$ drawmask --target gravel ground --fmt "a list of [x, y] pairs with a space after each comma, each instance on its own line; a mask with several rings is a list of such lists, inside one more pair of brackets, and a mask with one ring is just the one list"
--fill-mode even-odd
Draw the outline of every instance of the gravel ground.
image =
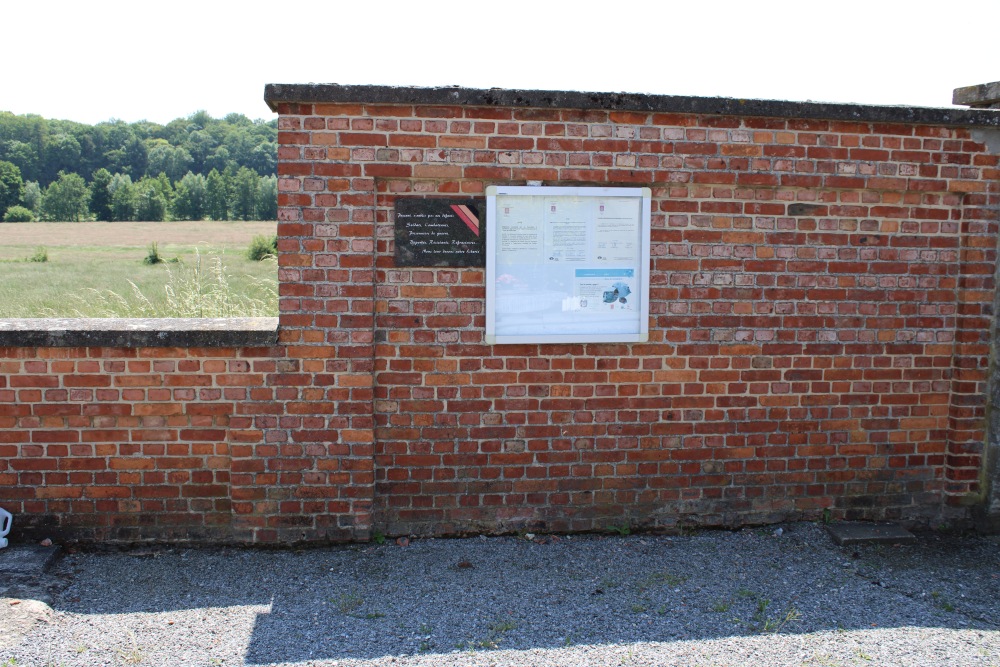
[[[809, 666], [888, 665], [1000, 665], [1000, 545], [990, 538], [929, 535], [908, 546], [837, 547], [819, 525], [793, 524], [734, 532], [707, 532], [686, 536], [551, 536], [433, 540], [286, 551], [235, 549], [155, 549], [66, 555], [51, 571], [51, 608], [36, 600], [0, 604], [0, 631], [7, 633], [6, 644], [0, 640], [0, 667], [99, 665], [573, 665]], [[14, 631], [15, 619], [29, 615], [32, 623]]]

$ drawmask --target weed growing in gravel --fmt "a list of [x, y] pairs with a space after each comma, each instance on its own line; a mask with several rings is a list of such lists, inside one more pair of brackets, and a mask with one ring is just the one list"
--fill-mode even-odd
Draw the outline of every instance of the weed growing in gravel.
[[513, 619], [496, 618], [487, 628], [488, 632], [485, 638], [459, 642], [456, 646], [459, 650], [470, 649], [468, 650], [483, 649], [495, 649], [499, 647], [504, 635], [518, 626]]
[[419, 653], [426, 653], [432, 651], [435, 645], [432, 636], [433, 629], [431, 625], [423, 622], [418, 628], [418, 632], [422, 637], [417, 649]]
[[754, 618], [757, 620], [763, 617], [766, 613], [767, 609], [770, 604], [770, 600], [765, 598], [760, 598], [757, 602], [757, 612]]
[[732, 606], [732, 600], [726, 599], [728, 600], [719, 600], [714, 602], [711, 606], [711, 611], [718, 613], [723, 613], [728, 611]]
[[665, 571], [652, 573], [638, 582], [638, 589], [642, 591], [652, 587], [665, 585], [671, 587], [679, 586], [686, 582], [689, 578], [689, 576], [677, 575]]
[[768, 618], [764, 620], [763, 626], [760, 627], [761, 632], [770, 633], [778, 633], [787, 625], [800, 619], [801, 615], [797, 609], [793, 606], [788, 609], [783, 617], [776, 619]]
[[609, 526], [609, 530], [614, 533], [622, 537], [627, 536], [631, 534], [631, 529], [630, 525], [628, 521], [627, 521], [620, 525], [613, 524]]
[[955, 606], [947, 600], [942, 598], [941, 594], [937, 591], [932, 591], [931, 596], [934, 600], [936, 605], [943, 610], [949, 612], [955, 611]]
[[613, 579], [608, 577], [601, 580], [600, 588], [605, 589], [611, 589], [615, 588], [619, 586], [619, 582]]
[[493, 633], [502, 634], [507, 632], [516, 628], [517, 624], [511, 619], [498, 619], [487, 628]]
[[350, 593], [339, 596], [335, 598], [331, 598], [331, 602], [333, 602], [339, 611], [344, 614], [348, 614], [356, 610], [362, 606], [363, 602], [363, 598], [355, 593]]
[[133, 665], [141, 663], [143, 658], [141, 651], [137, 648], [133, 648], [128, 650], [120, 649], [117, 652], [119, 660], [125, 664], [129, 664]]
[[[800, 612], [792, 605], [781, 616], [773, 617], [768, 612], [772, 601], [746, 589], [739, 589], [735, 595], [739, 598], [755, 600], [755, 611], [750, 622], [746, 622], [739, 618], [733, 618], [734, 622], [748, 626], [751, 630], [761, 633], [778, 633], [789, 624], [799, 620], [801, 616]], [[724, 611], [723, 606], [716, 603], [713, 607], [713, 611]], [[731, 600], [726, 603], [731, 606]]]

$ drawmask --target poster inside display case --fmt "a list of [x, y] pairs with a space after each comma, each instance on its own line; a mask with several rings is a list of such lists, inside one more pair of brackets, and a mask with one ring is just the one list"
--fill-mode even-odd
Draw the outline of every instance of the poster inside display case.
[[566, 342], [645, 342], [648, 338], [648, 277], [650, 258], [650, 224], [651, 190], [647, 188], [552, 187], [530, 186], [491, 186], [487, 189], [486, 262], [487, 299], [486, 332], [488, 344]]

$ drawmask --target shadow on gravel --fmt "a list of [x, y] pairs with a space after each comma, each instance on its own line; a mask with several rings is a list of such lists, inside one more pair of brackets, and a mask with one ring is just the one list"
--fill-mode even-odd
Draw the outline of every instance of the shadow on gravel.
[[836, 547], [818, 525], [794, 523], [775, 536], [774, 529], [712, 532], [682, 537], [546, 537], [533, 541], [515, 538], [416, 540], [408, 547], [366, 545], [283, 552], [230, 549], [89, 554], [68, 557], [66, 567], [75, 567], [74, 583], [56, 604], [64, 611], [86, 614], [118, 614], [254, 606], [261, 608], [246, 616], [249, 627], [229, 629], [246, 635], [246, 664], [391, 656], [473, 650], [550, 648], [577, 645], [705, 639], [745, 635], [902, 627], [998, 630], [1000, 623], [1000, 546], [986, 538], [929, 536], [910, 546]]

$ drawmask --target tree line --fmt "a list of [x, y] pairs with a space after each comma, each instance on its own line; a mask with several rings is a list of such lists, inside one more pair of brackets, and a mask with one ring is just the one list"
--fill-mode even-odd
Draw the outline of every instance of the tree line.
[[222, 119], [216, 119], [203, 110], [164, 125], [142, 121], [130, 124], [114, 120], [93, 125], [0, 112], [0, 221], [53, 220], [77, 221], [91, 219], [113, 221], [183, 219], [187, 220], [274, 219], [277, 213], [277, 121], [252, 121], [242, 114], [231, 114]]

